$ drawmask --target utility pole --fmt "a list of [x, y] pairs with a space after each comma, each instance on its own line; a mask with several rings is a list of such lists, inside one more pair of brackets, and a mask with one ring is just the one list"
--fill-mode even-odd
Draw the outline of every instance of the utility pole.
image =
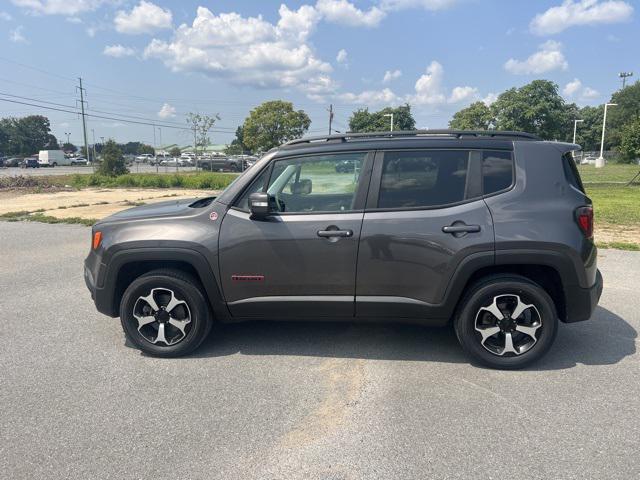
[[607, 108], [610, 106], [618, 106], [614, 103], [606, 103], [605, 105], [604, 112], [602, 132], [601, 143], [600, 157], [596, 158], [595, 168], [601, 168], [605, 166], [605, 160], [603, 156], [604, 148], [605, 130], [606, 126], [607, 112]]
[[93, 143], [93, 161], [94, 163], [97, 159], [96, 152], [95, 131], [96, 130], [92, 129], [91, 129], [92, 133]]
[[156, 128], [154, 124], [153, 126], [153, 140], [154, 146], [153, 144], [154, 150], [154, 161], [156, 168], [156, 173], [159, 173], [159, 168], [157, 159], [156, 148]]
[[571, 143], [575, 144], [576, 142], [577, 124], [585, 121], [581, 119], [575, 119], [574, 121], [573, 138], [573, 142]]
[[390, 117], [390, 131], [393, 132], [394, 126], [394, 114], [392, 113], [388, 113], [390, 114], [385, 114], [382, 116], [386, 117]]
[[329, 114], [329, 135], [333, 134], [332, 133], [332, 123], [334, 115], [333, 109], [333, 105], [331, 103], [330, 106], [328, 110]]
[[[83, 78], [79, 77], [79, 88], [81, 99], [80, 98], [81, 104], [82, 123], [83, 129], [83, 133], [85, 153], [87, 159], [89, 159], [88, 141], [87, 138], [86, 123], [84, 103], [84, 89], [82, 85], [82, 79]], [[95, 167], [92, 161], [93, 172], [95, 172]]]
[[617, 75], [622, 79], [622, 89], [624, 89], [626, 85], [626, 79], [633, 76], [633, 72], [621, 72]]

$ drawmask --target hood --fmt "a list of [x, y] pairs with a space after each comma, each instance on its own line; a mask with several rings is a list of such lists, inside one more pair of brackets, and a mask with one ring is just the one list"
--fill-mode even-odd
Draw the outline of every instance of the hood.
[[97, 224], [121, 221], [145, 219], [150, 218], [174, 217], [187, 216], [198, 212], [203, 208], [211, 204], [216, 197], [208, 197], [204, 198], [194, 198], [164, 201], [127, 209], [116, 213], [98, 222]]

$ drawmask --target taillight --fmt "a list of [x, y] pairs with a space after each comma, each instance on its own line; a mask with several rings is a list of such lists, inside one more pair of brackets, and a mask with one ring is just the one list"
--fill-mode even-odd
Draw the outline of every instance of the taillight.
[[593, 206], [584, 206], [576, 209], [576, 220], [580, 228], [584, 234], [586, 238], [592, 238], [593, 236], [594, 221]]
[[99, 231], [95, 231], [93, 235], [93, 239], [92, 244], [93, 249], [96, 250], [100, 245], [102, 238], [102, 233]]

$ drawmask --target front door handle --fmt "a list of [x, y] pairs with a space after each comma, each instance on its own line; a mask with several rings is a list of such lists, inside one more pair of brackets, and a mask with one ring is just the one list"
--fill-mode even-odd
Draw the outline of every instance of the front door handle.
[[455, 234], [468, 233], [475, 233], [480, 232], [481, 228], [480, 225], [467, 225], [463, 223], [458, 223], [442, 227], [442, 231], [445, 233]]
[[352, 237], [354, 232], [351, 230], [318, 230], [317, 233], [318, 237], [327, 238], [337, 237], [341, 238]]

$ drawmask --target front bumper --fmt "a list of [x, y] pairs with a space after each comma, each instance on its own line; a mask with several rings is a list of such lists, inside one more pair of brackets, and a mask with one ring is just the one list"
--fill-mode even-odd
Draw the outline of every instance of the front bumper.
[[596, 273], [596, 280], [593, 286], [589, 288], [582, 288], [578, 286], [571, 286], [566, 289], [566, 317], [565, 322], [570, 323], [587, 320], [591, 317], [598, 303], [602, 293], [603, 287], [603, 278], [599, 270]]

